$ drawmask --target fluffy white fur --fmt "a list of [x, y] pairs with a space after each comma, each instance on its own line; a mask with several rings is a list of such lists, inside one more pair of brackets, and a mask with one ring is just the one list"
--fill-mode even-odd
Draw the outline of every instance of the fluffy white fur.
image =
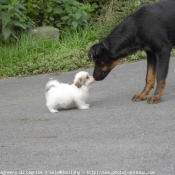
[[82, 72], [77, 73], [75, 77], [74, 82], [72, 85], [61, 83], [59, 81], [55, 80], [51, 80], [47, 83], [45, 88], [46, 102], [46, 106], [48, 107], [49, 111], [53, 113], [58, 112], [59, 109], [66, 109], [78, 107], [76, 108], [81, 109], [87, 109], [91, 106], [90, 105], [85, 103], [85, 101], [88, 97], [89, 93], [88, 95], [89, 86], [94, 82], [94, 78], [91, 76], [89, 76], [89, 73], [84, 71], [80, 71]]

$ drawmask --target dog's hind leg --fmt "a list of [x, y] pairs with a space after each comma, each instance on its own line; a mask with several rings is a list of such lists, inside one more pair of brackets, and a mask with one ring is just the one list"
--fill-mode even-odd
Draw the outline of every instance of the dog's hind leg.
[[140, 94], [136, 94], [132, 99], [132, 101], [137, 102], [144, 100], [148, 97], [147, 96], [151, 90], [153, 88], [154, 88], [155, 81], [156, 77], [156, 67], [157, 63], [156, 56], [150, 51], [145, 52], [147, 53], [147, 69], [146, 80], [146, 84], [143, 90]]
[[157, 53], [157, 85], [154, 95], [149, 98], [147, 102], [150, 104], [155, 104], [160, 102], [162, 98], [166, 84], [167, 77], [169, 66], [170, 55], [171, 49], [167, 48], [163, 48], [161, 52]]

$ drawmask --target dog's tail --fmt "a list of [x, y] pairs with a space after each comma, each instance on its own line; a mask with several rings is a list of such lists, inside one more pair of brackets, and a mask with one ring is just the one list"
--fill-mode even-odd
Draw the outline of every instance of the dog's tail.
[[56, 80], [50, 80], [46, 85], [45, 89], [46, 93], [48, 91], [53, 87], [58, 87], [56, 86], [60, 85], [60, 82]]

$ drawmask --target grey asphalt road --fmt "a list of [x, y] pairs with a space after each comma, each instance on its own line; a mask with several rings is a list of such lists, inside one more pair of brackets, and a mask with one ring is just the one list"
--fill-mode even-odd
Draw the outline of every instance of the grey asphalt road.
[[[31, 77], [0, 79], [0, 175], [5, 173], [20, 174], [80, 174], [84, 175], [89, 174], [138, 174], [175, 175], [175, 70], [175, 59], [171, 58], [170, 67], [167, 86], [161, 103], [154, 105], [149, 105], [146, 101], [138, 102], [132, 102], [131, 97], [142, 90], [145, 84], [146, 61], [142, 61], [133, 63], [126, 63], [118, 66], [110, 73], [106, 79], [100, 82], [95, 82], [90, 90], [90, 95], [88, 102], [92, 107], [87, 110], [80, 110], [76, 109], [70, 110], [63, 110], [55, 114], [50, 113], [45, 105], [45, 97], [44, 92], [45, 84], [52, 75], [40, 75]], [[72, 83], [74, 77], [78, 70], [58, 75], [54, 78], [66, 83]], [[93, 69], [88, 69], [88, 71], [92, 74]]]

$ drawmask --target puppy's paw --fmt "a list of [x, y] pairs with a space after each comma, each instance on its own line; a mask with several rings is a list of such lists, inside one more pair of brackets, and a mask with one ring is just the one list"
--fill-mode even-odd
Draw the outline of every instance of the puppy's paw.
[[86, 104], [84, 105], [90, 107], [90, 104]]
[[88, 105], [84, 105], [84, 106], [77, 107], [80, 109], [89, 109], [89, 106]]
[[50, 109], [48, 110], [52, 113], [57, 113], [59, 111], [54, 109]]

